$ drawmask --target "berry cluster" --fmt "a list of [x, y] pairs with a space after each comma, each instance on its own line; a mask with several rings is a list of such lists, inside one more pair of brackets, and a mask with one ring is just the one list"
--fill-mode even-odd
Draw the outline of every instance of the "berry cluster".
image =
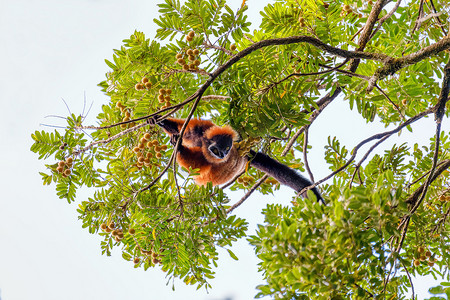
[[439, 196], [439, 200], [443, 202], [450, 202], [450, 196], [446, 196], [444, 193], [443, 195]]
[[253, 146], [261, 141], [261, 138], [257, 137], [258, 138], [249, 137], [248, 139], [240, 141], [241, 142], [237, 142], [233, 145], [235, 146], [237, 150], [239, 155], [242, 156], [247, 155], [250, 151]]
[[186, 36], [187, 37], [185, 37], [188, 42], [191, 42], [193, 39], [195, 35], [195, 32], [194, 31], [190, 31]]
[[159, 103], [166, 103], [160, 108], [163, 109], [167, 108], [171, 106], [171, 99], [170, 94], [171, 96], [172, 90], [170, 89], [159, 89], [159, 93], [158, 98]]
[[251, 176], [247, 175], [245, 175], [240, 177], [236, 180], [238, 184], [239, 183], [242, 184], [246, 187], [253, 183], [255, 178]]
[[340, 15], [342, 17], [344, 17], [350, 14], [358, 15], [358, 16], [360, 19], [363, 15], [360, 13], [354, 12], [350, 5], [346, 4], [342, 6], [342, 9]]
[[111, 222], [108, 226], [106, 223], [102, 223], [100, 226], [100, 230], [101, 229], [107, 233], [111, 233], [111, 234], [114, 238], [116, 242], [120, 242], [123, 239], [124, 235], [123, 230], [121, 229], [116, 229], [114, 222]]
[[151, 89], [152, 85], [152, 84], [147, 77], [143, 77], [145, 78], [142, 78], [141, 82], [140, 82], [135, 85], [135, 89], [138, 90]]
[[154, 156], [159, 159], [162, 157], [161, 151], [167, 150], [167, 145], [159, 145], [159, 141], [155, 140], [150, 141], [151, 135], [150, 133], [145, 133], [141, 138], [139, 144], [133, 148], [133, 152], [135, 152], [137, 157], [137, 162], [136, 166], [140, 169], [144, 166], [149, 167], [151, 166], [151, 160]]
[[[130, 120], [131, 116], [130, 110], [125, 107], [119, 100], [116, 104], [116, 108], [118, 108], [121, 112], [123, 115], [122, 122], [126, 122]], [[124, 129], [128, 127], [132, 127], [136, 125], [134, 124], [136, 123], [132, 122], [127, 124], [122, 124], [120, 125], [122, 129]]]
[[418, 267], [421, 263], [428, 260], [428, 266], [433, 267], [436, 260], [435, 259], [435, 258], [429, 250], [425, 251], [425, 248], [421, 246], [417, 248], [417, 254], [415, 258], [414, 259], [414, 263], [413, 261], [414, 266]]
[[[179, 53], [174, 57], [177, 59], [177, 63], [180, 64], [185, 71], [190, 70], [196, 71], [199, 70], [200, 60], [198, 56], [199, 56], [200, 51], [197, 49], [189, 49], [184, 53]], [[187, 58], [188, 62], [185, 62]]]
[[59, 148], [59, 150], [64, 150], [65, 148], [68, 144], [64, 142], [64, 144], [63, 142]]
[[63, 177], [67, 177], [71, 175], [71, 169], [73, 164], [73, 160], [72, 157], [68, 157], [65, 161], [59, 161], [56, 170], [58, 173], [62, 174]]
[[[140, 253], [143, 255], [148, 256], [146, 257], [151, 258], [151, 260], [153, 264], [157, 264], [161, 263], [161, 255], [151, 250], [148, 250], [140, 249]], [[140, 258], [136, 257], [133, 262], [136, 264], [137, 264], [140, 262]]]

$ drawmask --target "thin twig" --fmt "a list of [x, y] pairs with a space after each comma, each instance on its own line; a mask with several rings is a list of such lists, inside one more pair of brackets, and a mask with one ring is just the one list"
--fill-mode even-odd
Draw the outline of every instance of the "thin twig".
[[[447, 36], [447, 32], [444, 26], [439, 17], [440, 16], [436, 16], [435, 18], [437, 22], [439, 27], [440, 27], [443, 32], [444, 36]], [[429, 0], [430, 3], [435, 14], [437, 14], [438, 13], [433, 1], [434, 0]]]
[[409, 272], [407, 268], [403, 262], [401, 262], [402, 265], [406, 273], [411, 286], [412, 292], [412, 300], [415, 300], [415, 293], [414, 286], [412, 280], [412, 279]]
[[308, 135], [309, 127], [308, 125], [305, 129], [304, 133], [303, 152], [303, 157], [306, 170], [312, 182], [314, 182], [314, 177], [309, 166], [308, 160], [307, 157]]
[[385, 92], [376, 84], [375, 83], [375, 87], [391, 104], [392, 105], [393, 105], [396, 111], [399, 113], [403, 120], [406, 120], [404, 115], [403, 114], [400, 110], [400, 109], [397, 104], [395, 104]]
[[413, 123], [422, 118], [426, 115], [430, 114], [434, 111], [434, 107], [430, 108], [425, 111], [420, 113], [401, 124], [396, 128], [392, 130], [385, 132], [376, 134], [364, 140], [355, 146], [352, 151], [352, 155], [346, 163], [335, 171], [330, 174], [312, 185], [301, 190], [298, 194], [301, 194], [314, 187], [320, 184], [329, 179], [349, 166], [350, 164], [355, 158], [358, 150], [364, 145], [372, 140], [381, 139], [387, 136], [389, 137], [398, 132], [405, 127]]
[[378, 31], [381, 27], [384, 22], [393, 15], [400, 5], [401, 4], [401, 0], [397, 0], [396, 4], [394, 6], [390, 12], [380, 19], [379, 19], [377, 27], [375, 28], [371, 34], [370, 39], [374, 38], [373, 37]]

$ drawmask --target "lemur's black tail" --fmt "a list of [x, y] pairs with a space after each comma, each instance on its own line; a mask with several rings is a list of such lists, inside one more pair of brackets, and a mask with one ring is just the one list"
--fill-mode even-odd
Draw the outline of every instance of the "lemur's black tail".
[[[304, 188], [313, 184], [312, 182], [294, 170], [287, 166], [260, 152], [251, 151], [249, 155], [250, 165], [260, 170], [273, 177], [282, 184], [290, 187], [298, 192]], [[311, 189], [316, 196], [318, 201], [325, 203], [320, 193], [316, 187]]]

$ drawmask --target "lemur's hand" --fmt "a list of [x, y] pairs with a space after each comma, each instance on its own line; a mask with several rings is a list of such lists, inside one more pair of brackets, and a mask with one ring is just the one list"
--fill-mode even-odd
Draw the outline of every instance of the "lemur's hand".
[[147, 119], [147, 123], [153, 126], [155, 126], [157, 123], [157, 119], [161, 117], [158, 115], [154, 115], [154, 116]]
[[178, 135], [180, 134], [173, 134], [170, 138], [170, 143], [174, 146], [175, 146], [180, 136]]

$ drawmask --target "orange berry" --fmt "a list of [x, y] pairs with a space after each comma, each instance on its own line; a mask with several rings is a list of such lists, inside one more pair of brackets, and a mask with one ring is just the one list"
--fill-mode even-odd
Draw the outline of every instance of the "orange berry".
[[134, 264], [138, 264], [140, 262], [140, 258], [136, 257], [133, 261]]
[[111, 222], [108, 226], [109, 229], [114, 230], [115, 228], [115, 226], [114, 222]]
[[132, 235], [136, 234], [135, 233], [135, 229], [131, 228], [127, 231]]
[[145, 133], [143, 137], [146, 141], [149, 141], [151, 137], [150, 133]]
[[69, 176], [71, 174], [71, 170], [70, 169], [66, 169], [65, 171], [64, 169], [64, 174], [65, 176]]
[[414, 266], [416, 266], [416, 267], [420, 266], [420, 261], [418, 260], [414, 260], [414, 264], [413, 262]]
[[145, 88], [150, 89], [152, 87], [152, 83], [150, 82], [146, 82], [145, 84]]
[[190, 31], [188, 34], [189, 37], [193, 38], [195, 36], [195, 32], [194, 31]]
[[189, 70], [189, 66], [185, 64], [183, 66], [183, 70], [187, 70], [185, 71]]
[[145, 77], [142, 79], [142, 83], [146, 83], [150, 80], [146, 77]]
[[197, 56], [198, 54], [199, 56], [200, 51], [198, 49], [194, 49], [193, 52], [193, 54]]
[[163, 155], [159, 152], [158, 151], [155, 155], [156, 158], [160, 159], [162, 156]]
[[186, 63], [187, 62], [183, 59], [181, 58], [177, 60], [177, 63], [181, 65], [185, 65]]
[[180, 54], [178, 54], [175, 56], [177, 60], [182, 58], [183, 56], [183, 55], [179, 53]]
[[72, 157], [68, 157], [68, 159], [67, 157], [65, 162], [68, 164], [72, 164], [73, 162], [73, 158]]
[[107, 229], [107, 225], [104, 223], [103, 222], [100, 226], [100, 229], [105, 230]]
[[141, 90], [145, 88], [144, 87], [141, 83], [137, 83], [135, 86], [136, 91], [137, 90]]
[[186, 54], [190, 56], [193, 55], [193, 50], [192, 49], [188, 49], [186, 52]]
[[233, 51], [235, 51], [237, 47], [235, 46], [237, 45], [233, 44], [230, 46], [230, 50]]

